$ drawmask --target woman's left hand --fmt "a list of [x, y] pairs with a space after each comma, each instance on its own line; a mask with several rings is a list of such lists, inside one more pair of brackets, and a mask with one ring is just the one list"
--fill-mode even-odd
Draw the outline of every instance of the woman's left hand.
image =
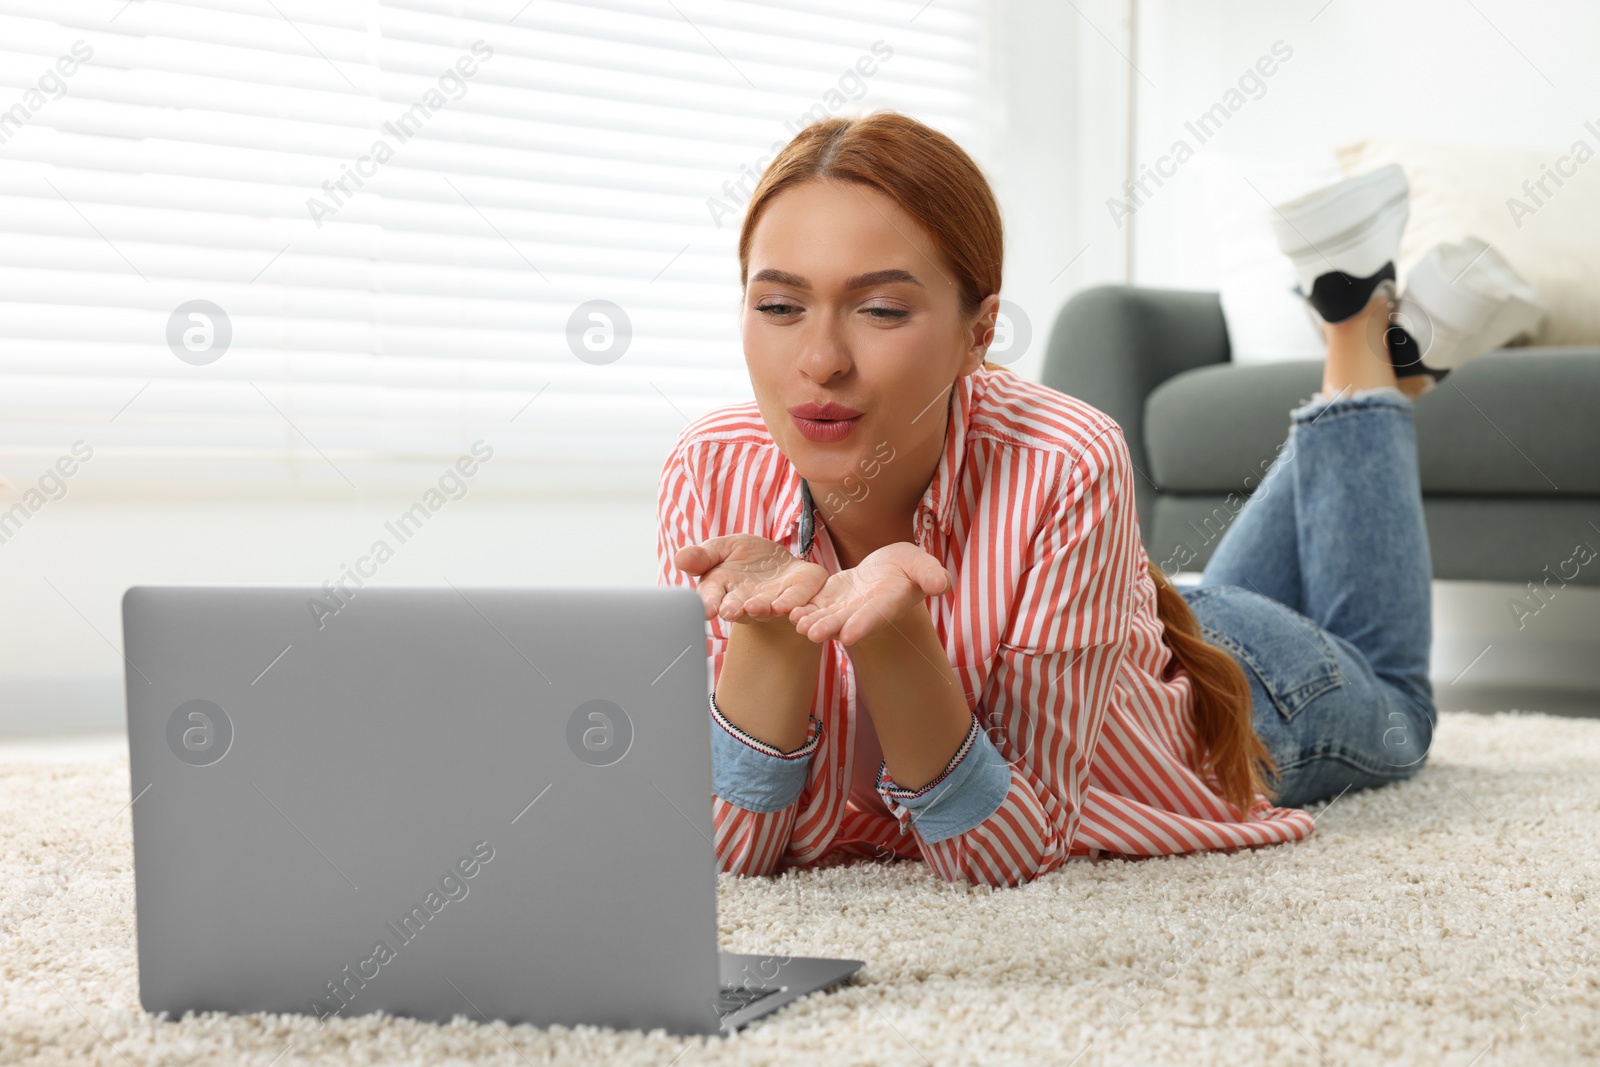
[[822, 588], [808, 603], [793, 608], [789, 616], [797, 632], [818, 643], [834, 638], [847, 647], [887, 625], [894, 625], [899, 617], [928, 597], [943, 594], [954, 581], [949, 572], [932, 556], [908, 541], [891, 544], [868, 555], [854, 568], [831, 575]]

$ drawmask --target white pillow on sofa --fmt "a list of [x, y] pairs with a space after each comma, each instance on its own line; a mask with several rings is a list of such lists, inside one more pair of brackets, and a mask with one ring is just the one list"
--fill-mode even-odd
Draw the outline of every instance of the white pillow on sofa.
[[[1529, 282], [1548, 313], [1530, 342], [1537, 345], [1600, 345], [1600, 161], [1596, 151], [1600, 136], [1590, 136], [1563, 150], [1451, 145], [1400, 139], [1370, 139], [1335, 150], [1345, 175], [1365, 173], [1392, 162], [1404, 168], [1411, 185], [1411, 215], [1402, 238], [1398, 274], [1403, 288], [1407, 272], [1433, 245], [1472, 234], [1489, 243]], [[1568, 173], [1549, 177], [1552, 169]], [[1544, 178], [1542, 191], [1535, 183]]]
[[1268, 225], [1270, 205], [1339, 181], [1344, 177], [1333, 155], [1299, 162], [1214, 154], [1202, 155], [1194, 164], [1201, 176], [1207, 219], [1218, 269], [1216, 284], [1228, 330], [1233, 363], [1250, 364], [1302, 359], [1322, 359], [1325, 353], [1324, 341], [1302, 298], [1295, 292], [1296, 280], [1290, 260], [1278, 249]]

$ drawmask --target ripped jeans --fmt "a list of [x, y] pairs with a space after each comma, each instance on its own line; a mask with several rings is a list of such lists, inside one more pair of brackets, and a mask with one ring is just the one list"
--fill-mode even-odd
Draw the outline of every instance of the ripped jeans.
[[1299, 807], [1413, 776], [1426, 759], [1437, 719], [1428, 669], [1431, 634], [1431, 560], [1423, 516], [1411, 402], [1395, 389], [1378, 389], [1329, 400], [1319, 394], [1291, 413], [1291, 429], [1284, 447], [1223, 536], [1197, 587], [1183, 591], [1208, 641], [1229, 651], [1243, 667], [1251, 686], [1255, 730], [1278, 764], [1277, 806]]

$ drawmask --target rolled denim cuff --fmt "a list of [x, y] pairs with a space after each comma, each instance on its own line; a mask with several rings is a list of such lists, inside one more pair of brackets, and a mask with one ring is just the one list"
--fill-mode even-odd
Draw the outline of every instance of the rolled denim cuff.
[[1009, 793], [1011, 778], [1010, 767], [974, 716], [969, 731], [954, 756], [939, 775], [919, 789], [909, 790], [895, 786], [885, 764], [880, 770], [878, 791], [904, 827], [908, 819], [925, 842], [931, 844], [966, 832], [983, 823], [997, 811]]
[[808, 737], [798, 749], [788, 753], [753, 737], [728, 721], [715, 704], [714, 693], [710, 695], [712, 774], [713, 791], [722, 799], [750, 811], [759, 812], [779, 811], [794, 803], [803, 791], [809, 772], [811, 757], [820, 745], [823, 724], [814, 716], [809, 716]]

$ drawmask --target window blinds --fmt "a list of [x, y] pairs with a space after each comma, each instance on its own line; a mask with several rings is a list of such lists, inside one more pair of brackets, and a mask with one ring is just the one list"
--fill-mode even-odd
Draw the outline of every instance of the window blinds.
[[604, 0], [600, 3], [287, 0], [0, 2], [0, 472], [19, 485], [80, 442], [93, 453], [77, 477], [175, 485], [300, 485], [345, 492], [430, 478], [481, 441], [493, 450], [492, 480], [578, 486], [653, 480], [674, 436], [692, 416], [751, 396], [738, 340], [737, 234], [745, 202], [764, 161], [807, 120], [886, 106], [909, 112], [969, 145], [977, 115], [983, 30], [981, 0], [897, 3]]

